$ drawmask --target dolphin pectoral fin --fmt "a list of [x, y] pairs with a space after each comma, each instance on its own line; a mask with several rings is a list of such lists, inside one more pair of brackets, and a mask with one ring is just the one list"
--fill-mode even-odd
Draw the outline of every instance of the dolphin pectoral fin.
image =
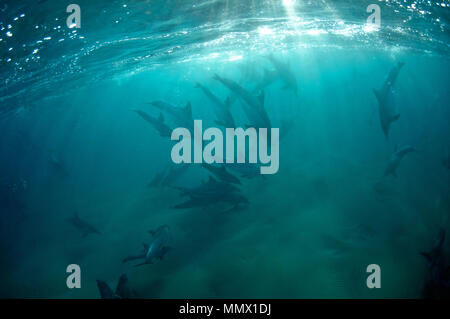
[[148, 251], [149, 247], [149, 245], [145, 243], [143, 243], [143, 248], [144, 246], [145, 251]]

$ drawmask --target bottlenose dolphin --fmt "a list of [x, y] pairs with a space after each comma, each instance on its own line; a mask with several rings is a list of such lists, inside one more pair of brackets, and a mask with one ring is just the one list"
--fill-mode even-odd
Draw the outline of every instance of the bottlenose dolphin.
[[428, 263], [429, 271], [429, 276], [425, 285], [424, 291], [425, 297], [435, 297], [439, 298], [446, 297], [450, 297], [450, 267], [446, 263], [444, 250], [445, 234], [445, 230], [441, 228], [433, 246], [430, 251], [426, 252], [421, 252], [420, 254], [425, 257]]
[[77, 212], [75, 212], [73, 217], [66, 219], [70, 223], [81, 232], [83, 237], [85, 237], [89, 235], [90, 234], [100, 234], [102, 233], [93, 226], [79, 217]]
[[240, 180], [235, 176], [232, 174], [228, 172], [224, 165], [218, 166], [216, 166], [208, 164], [203, 163], [202, 166], [213, 174], [220, 180], [224, 182], [226, 182], [234, 184], [241, 184]]
[[399, 62], [390, 72], [381, 89], [379, 90], [373, 89], [375, 95], [378, 101], [379, 107], [379, 114], [381, 126], [385, 136], [388, 140], [390, 127], [392, 123], [399, 119], [400, 115], [397, 111], [393, 102], [393, 87], [400, 71], [404, 64], [403, 62]]
[[126, 274], [122, 274], [117, 285], [115, 293], [107, 283], [101, 280], [97, 280], [97, 285], [102, 299], [127, 299], [136, 297], [136, 293], [128, 288], [128, 278]]
[[224, 103], [210, 91], [210, 90], [199, 83], [196, 83], [195, 88], [200, 88], [208, 98], [208, 99], [212, 101], [214, 108], [213, 108], [217, 118], [215, 121], [215, 123], [226, 128], [235, 128], [235, 122], [232, 115], [230, 111], [230, 107], [231, 103], [230, 98], [227, 98]]
[[172, 119], [177, 126], [186, 128], [193, 132], [193, 124], [192, 109], [191, 104], [189, 101], [184, 108], [174, 106], [170, 104], [163, 101], [154, 101], [149, 103], [155, 107], [168, 114]]
[[135, 267], [141, 266], [147, 264], [151, 264], [157, 259], [162, 260], [166, 253], [172, 249], [168, 246], [170, 237], [169, 226], [165, 225], [159, 227], [154, 231], [149, 231], [152, 235], [152, 240], [150, 244], [143, 243], [144, 249], [143, 253], [136, 256], [131, 256], [123, 259], [123, 263], [133, 260], [144, 259], [142, 263], [135, 265]]
[[272, 54], [265, 57], [272, 63], [276, 70], [278, 75], [283, 82], [284, 82], [284, 86], [283, 89], [291, 89], [297, 97], [298, 91], [297, 80], [288, 63], [283, 63], [275, 58]]
[[140, 110], [135, 109], [131, 110], [135, 112], [138, 114], [145, 120], [153, 126], [159, 133], [161, 137], [171, 137], [171, 133], [172, 131], [164, 122], [164, 118], [162, 112], [158, 118], [154, 118], [149, 115], [145, 112]]
[[248, 119], [252, 125], [247, 126], [254, 126], [257, 128], [267, 128], [270, 133], [271, 124], [268, 116], [266, 111], [264, 107], [264, 91], [261, 91], [260, 95], [257, 97], [252, 94], [241, 86], [235, 82], [229, 79], [223, 78], [216, 74], [215, 73], [214, 79], [220, 82], [231, 91], [244, 101], [243, 105], [244, 111]]
[[413, 147], [409, 146], [404, 146], [397, 150], [397, 145], [393, 154], [392, 154], [390, 159], [385, 170], [384, 176], [392, 175], [396, 177], [397, 177], [396, 171], [401, 161], [406, 154], [416, 151], [417, 150]]

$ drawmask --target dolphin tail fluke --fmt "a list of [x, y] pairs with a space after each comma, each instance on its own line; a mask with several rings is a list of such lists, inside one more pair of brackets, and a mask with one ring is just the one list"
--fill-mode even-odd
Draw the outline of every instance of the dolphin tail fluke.
[[116, 299], [117, 297], [107, 283], [101, 280], [97, 280], [97, 285], [100, 293], [101, 299]]
[[124, 292], [125, 294], [128, 290], [128, 278], [126, 274], [122, 274], [119, 279], [118, 284], [117, 283], [115, 294], [123, 298], [128, 296], [124, 296]]
[[398, 62], [398, 68], [401, 69], [404, 65], [406, 63], [402, 62]]

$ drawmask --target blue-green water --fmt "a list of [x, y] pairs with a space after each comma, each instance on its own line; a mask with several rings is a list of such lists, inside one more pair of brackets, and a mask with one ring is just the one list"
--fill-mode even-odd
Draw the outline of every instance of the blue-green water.
[[[104, 280], [113, 287], [123, 272], [140, 298], [419, 298], [429, 275], [427, 260], [418, 252], [430, 250], [440, 228], [449, 231], [449, 169], [444, 164], [449, 155], [449, 16], [449, 1], [376, 1], [381, 9], [381, 29], [366, 28], [367, 6], [375, 1], [245, 1], [241, 0], [175, 1], [77, 1], [81, 9], [81, 29], [69, 29], [66, 25], [66, 2], [52, 1], [0, 2], [0, 282], [0, 297], [79, 298], [99, 298], [96, 280]], [[202, 119], [204, 128], [217, 126], [213, 103], [195, 85], [201, 83], [222, 100], [232, 99], [230, 110], [238, 128], [251, 124], [243, 109], [246, 104], [212, 76], [216, 75], [233, 80], [257, 96], [266, 71], [274, 71], [269, 55], [288, 66], [298, 85], [297, 94], [286, 86], [279, 74], [264, 89], [264, 106], [273, 127], [280, 128], [280, 168], [276, 174], [247, 178], [228, 168], [241, 182], [240, 193], [250, 202], [236, 210], [221, 202], [189, 209], [173, 209], [186, 200], [179, 188], [198, 187], [211, 174], [198, 164], [188, 164], [185, 172], [165, 185], [147, 186], [158, 174], [174, 166], [170, 155], [174, 142], [161, 135], [132, 109], [139, 109], [156, 118], [162, 113], [171, 129], [176, 126], [169, 115], [148, 103], [159, 99], [183, 108], [190, 101], [193, 119]], [[148, 231], [164, 224], [170, 227], [171, 249], [162, 260], [138, 268], [121, 260], [139, 252], [143, 243], [153, 240]], [[392, 67], [404, 62], [391, 94], [401, 117], [392, 123], [388, 140], [382, 131], [374, 88], [380, 89]], [[401, 160], [396, 176], [383, 176], [395, 146], [412, 145], [417, 150]], [[66, 288], [66, 266], [78, 263], [82, 271], [81, 289]], [[366, 288], [366, 266], [377, 263], [381, 268], [381, 289]], [[76, 213], [102, 233], [85, 236], [67, 220]]]

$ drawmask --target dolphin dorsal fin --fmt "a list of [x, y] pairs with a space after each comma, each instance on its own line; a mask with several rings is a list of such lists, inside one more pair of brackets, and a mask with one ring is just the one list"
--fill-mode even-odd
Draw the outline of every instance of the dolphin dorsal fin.
[[164, 121], [164, 117], [162, 113], [162, 111], [159, 116], [158, 120], [163, 123]]
[[185, 110], [188, 115], [192, 118], [192, 107], [190, 102], [189, 101], [186, 105]]

